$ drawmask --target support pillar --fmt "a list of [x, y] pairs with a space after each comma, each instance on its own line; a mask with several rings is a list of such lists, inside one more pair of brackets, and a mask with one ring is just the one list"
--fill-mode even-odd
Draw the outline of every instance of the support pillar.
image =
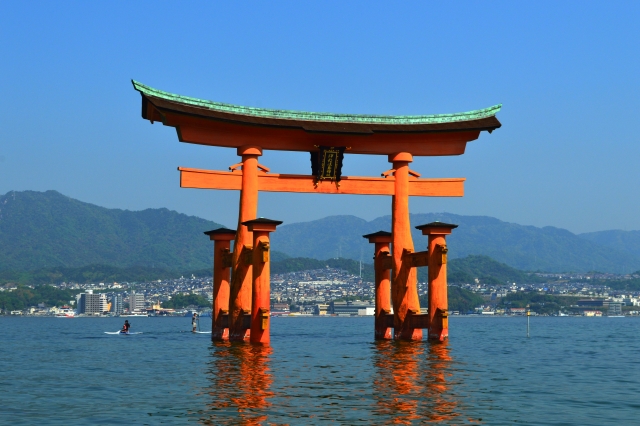
[[391, 311], [391, 302], [390, 269], [388, 264], [390, 259], [390, 244], [392, 240], [392, 234], [384, 231], [380, 231], [362, 236], [369, 239], [369, 243], [375, 243], [374, 265], [375, 273], [375, 319], [374, 338], [377, 340], [391, 339], [391, 329], [387, 323], [387, 316]]
[[395, 179], [394, 194], [392, 198], [392, 276], [391, 289], [394, 314], [394, 338], [402, 340], [422, 340], [422, 330], [412, 328], [410, 318], [411, 313], [419, 314], [420, 308], [417, 287], [417, 271], [407, 262], [403, 262], [403, 254], [413, 253], [414, 249], [411, 233], [409, 213], [409, 164], [412, 160], [412, 155], [406, 151], [388, 156], [393, 165]]
[[429, 325], [428, 338], [432, 340], [438, 340], [442, 341], [448, 337], [448, 309], [447, 286], [447, 255], [448, 249], [446, 243], [446, 235], [449, 235], [458, 225], [444, 223], [442, 222], [434, 222], [427, 224], [415, 227], [422, 231], [422, 235], [428, 235], [428, 250], [429, 254], [428, 269], [428, 305]]
[[236, 231], [224, 228], [214, 230], [203, 233], [209, 236], [214, 242], [213, 271], [213, 294], [212, 317], [212, 341], [217, 341], [228, 340], [229, 336], [228, 323], [229, 302], [230, 290], [231, 257], [230, 248], [230, 241], [235, 238]]
[[240, 194], [239, 217], [232, 261], [233, 272], [230, 288], [229, 333], [230, 340], [237, 341], [247, 340], [249, 336], [249, 330], [246, 326], [246, 321], [244, 317], [250, 315], [251, 310], [252, 288], [252, 270], [250, 253], [252, 248], [253, 240], [252, 233], [242, 223], [257, 217], [258, 189], [258, 157], [262, 155], [262, 148], [253, 146], [241, 146], [237, 151], [242, 158], [242, 185]]
[[283, 222], [262, 218], [252, 220], [243, 222], [243, 223], [253, 235], [252, 272], [252, 305], [251, 316], [250, 343], [259, 343], [267, 345], [270, 343], [270, 249], [269, 234], [274, 231]]

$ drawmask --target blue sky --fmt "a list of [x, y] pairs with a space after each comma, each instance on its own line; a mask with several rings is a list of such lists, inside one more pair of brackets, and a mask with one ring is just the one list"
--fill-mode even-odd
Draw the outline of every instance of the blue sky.
[[[179, 189], [177, 166], [224, 170], [237, 161], [235, 150], [179, 143], [174, 129], [140, 118], [140, 96], [129, 83], [132, 78], [165, 91], [206, 99], [258, 107], [353, 113], [424, 114], [467, 111], [504, 103], [498, 117], [504, 127], [469, 144], [464, 156], [417, 158], [411, 167], [426, 177], [467, 177], [465, 198], [412, 198], [412, 212], [449, 212], [467, 215], [487, 215], [526, 225], [563, 227], [577, 233], [609, 229], [640, 230], [638, 114], [640, 107], [640, 2], [478, 2], [162, 2], [68, 2], [1, 2], [0, 11], [0, 191], [54, 189], [74, 198], [108, 207], [137, 210], [152, 207], [165, 207], [235, 227], [238, 198], [237, 192]], [[262, 193], [258, 214], [290, 223], [349, 213], [369, 220], [390, 213], [390, 197], [379, 197]], [[310, 173], [307, 154], [266, 151], [260, 162], [278, 173]], [[390, 167], [385, 156], [346, 156], [344, 175], [376, 176]]]

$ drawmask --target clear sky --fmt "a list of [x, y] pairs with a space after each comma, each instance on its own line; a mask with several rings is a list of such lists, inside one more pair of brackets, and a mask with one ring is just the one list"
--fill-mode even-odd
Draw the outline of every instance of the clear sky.
[[[609, 229], [640, 230], [640, 145], [638, 128], [640, 108], [640, 2], [594, 1], [420, 2], [295, 1], [285, 2], [85, 2], [4, 2], [0, 2], [0, 195], [12, 190], [56, 190], [74, 198], [108, 207], [137, 210], [152, 207], [165, 207], [235, 227], [238, 197], [236, 192], [179, 189], [177, 166], [224, 170], [238, 161], [235, 150], [179, 143], [174, 129], [140, 118], [140, 95], [132, 89], [130, 78], [172, 93], [249, 106], [344, 113], [417, 114], [461, 112], [504, 103], [498, 116], [504, 127], [469, 144], [464, 156], [417, 158], [411, 167], [426, 177], [467, 177], [464, 199], [413, 198], [411, 212], [448, 212], [467, 215], [487, 215], [526, 225], [563, 227], [577, 233]], [[367, 219], [390, 214], [390, 197], [262, 193], [258, 215], [293, 223], [338, 214], [351, 214]], [[308, 154], [266, 151], [260, 162], [276, 173], [310, 173]], [[343, 175], [377, 176], [390, 167], [385, 156], [346, 156]]]

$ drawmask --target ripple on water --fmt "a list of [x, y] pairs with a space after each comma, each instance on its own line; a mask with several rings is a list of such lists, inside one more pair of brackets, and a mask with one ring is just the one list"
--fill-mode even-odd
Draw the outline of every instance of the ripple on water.
[[385, 342], [372, 341], [372, 318], [274, 318], [271, 348], [241, 344], [210, 344], [209, 335], [189, 333], [190, 318], [135, 318], [133, 329], [144, 333], [136, 336], [105, 335], [104, 331], [118, 330], [120, 319], [0, 318], [5, 331], [0, 359], [2, 399], [0, 424], [123, 424], [182, 424], [190, 422], [206, 424], [447, 424], [572, 424], [633, 423], [637, 417], [640, 376], [638, 353], [639, 318], [531, 318], [531, 338], [527, 339], [524, 318], [479, 318], [451, 317], [451, 340], [445, 344]]

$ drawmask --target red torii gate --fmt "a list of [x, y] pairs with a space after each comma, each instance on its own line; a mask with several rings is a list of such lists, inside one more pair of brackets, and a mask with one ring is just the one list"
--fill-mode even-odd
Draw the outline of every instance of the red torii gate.
[[[417, 227], [430, 237], [428, 251], [415, 253], [411, 233], [408, 202], [410, 196], [463, 196], [465, 178], [421, 179], [419, 174], [408, 168], [414, 156], [463, 155], [467, 143], [478, 138], [481, 131], [491, 132], [502, 125], [495, 116], [502, 105], [464, 113], [411, 116], [391, 116], [315, 113], [245, 107], [203, 100], [167, 93], [133, 81], [133, 87], [142, 94], [142, 117], [153, 123], [157, 121], [175, 128], [181, 142], [235, 148], [242, 161], [226, 171], [203, 170], [180, 167], [180, 186], [188, 188], [241, 190], [237, 230], [219, 229], [207, 233], [214, 242], [214, 291], [212, 339], [248, 340], [269, 343], [269, 235], [281, 222], [257, 218], [258, 191], [341, 194], [390, 195], [392, 199], [392, 230], [364, 236], [375, 244], [376, 296], [376, 339], [391, 338], [390, 327], [396, 339], [417, 340], [422, 338], [422, 329], [428, 328], [428, 338], [441, 340], [448, 337], [446, 285], [446, 244], [444, 238], [457, 226], [437, 222]], [[257, 162], [265, 149], [316, 153], [321, 146], [347, 149], [346, 153], [387, 155], [393, 169], [383, 173], [384, 178], [343, 176], [340, 181], [320, 180], [314, 175], [274, 174]], [[429, 266], [429, 313], [421, 316], [417, 288], [416, 266]], [[230, 239], [235, 239], [234, 252], [230, 252]], [[394, 310], [390, 314], [389, 293]]]

